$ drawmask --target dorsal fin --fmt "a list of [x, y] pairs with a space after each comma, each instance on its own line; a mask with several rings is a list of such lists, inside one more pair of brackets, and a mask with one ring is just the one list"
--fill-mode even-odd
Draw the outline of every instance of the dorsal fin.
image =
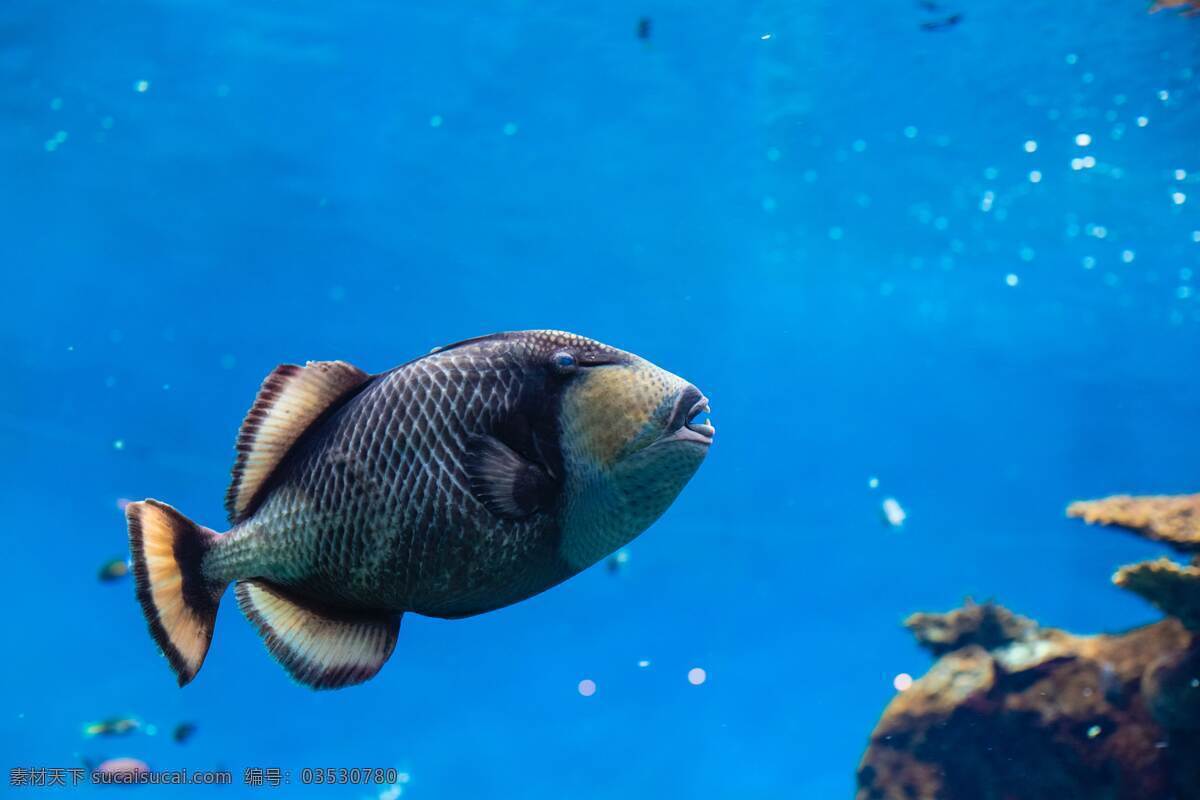
[[369, 380], [369, 374], [343, 361], [307, 362], [304, 367], [288, 364], [278, 366], [267, 376], [241, 426], [236, 443], [237, 455], [225, 504], [231, 523], [238, 524], [252, 513], [261, 489], [294, 444], [321, 415], [345, 401]]

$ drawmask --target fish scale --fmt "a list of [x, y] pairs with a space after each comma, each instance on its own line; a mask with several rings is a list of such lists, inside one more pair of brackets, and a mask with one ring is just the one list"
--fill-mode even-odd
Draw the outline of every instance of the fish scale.
[[[276, 495], [298, 504], [290, 517], [300, 524], [282, 532], [266, 526], [255, 531], [266, 549], [279, 539], [314, 543], [297, 554], [309, 579], [292, 585], [298, 588], [339, 586], [340, 599], [358, 604], [452, 613], [459, 611], [455, 596], [474, 597], [487, 589], [487, 575], [507, 576], [511, 566], [554, 532], [551, 521], [518, 522], [504, 521], [498, 526], [485, 508], [471, 497], [461, 463], [447, 449], [446, 438], [461, 439], [473, 423], [485, 424], [487, 405], [478, 393], [464, 399], [459, 388], [468, 372], [457, 362], [452, 373], [432, 358], [389, 373], [324, 424], [328, 436], [315, 435], [315, 441], [329, 443], [311, 448], [293, 467], [297, 492]], [[364, 519], [362, 498], [351, 492], [347, 474], [338, 477], [333, 456], [342, 440], [345, 451], [365, 460], [366, 478], [391, 470], [391, 487], [382, 517], [394, 522], [379, 528], [379, 520]], [[406, 456], [397, 466], [394, 459], [380, 460], [376, 419], [397, 419], [399, 437], [392, 441]], [[306, 497], [320, 498], [315, 505], [339, 507], [352, 524], [342, 527], [324, 524], [307, 509]], [[502, 412], [515, 401], [516, 380], [497, 380], [501, 392], [491, 400]], [[406, 579], [381, 591], [376, 579], [386, 574], [403, 574]], [[370, 566], [356, 576], [348, 574], [344, 565], [363, 561]], [[337, 534], [348, 528], [364, 532], [361, 539]], [[482, 370], [496, 369], [491, 359], [480, 359]], [[410, 557], [414, 543], [421, 549], [418, 559]], [[438, 430], [450, 432], [449, 436], [433, 435]]]

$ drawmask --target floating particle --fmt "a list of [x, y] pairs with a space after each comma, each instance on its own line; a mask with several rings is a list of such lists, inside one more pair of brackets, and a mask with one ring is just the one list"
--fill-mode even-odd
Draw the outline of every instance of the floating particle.
[[865, 151], [867, 147], [867, 143], [861, 139], [857, 139], [852, 144], [852, 149], [857, 153], [861, 153]]
[[1124, 263], [1132, 263], [1135, 259], [1135, 255], [1134, 251], [1126, 249], [1122, 251], [1121, 258]]
[[443, 123], [443, 117], [436, 114], [430, 117], [429, 122], [430, 127], [437, 128], [441, 127]]
[[116, 122], [112, 116], [105, 116], [101, 121], [101, 127], [105, 130], [111, 130]]
[[636, 35], [639, 40], [650, 40], [652, 33], [652, 20], [648, 17], [642, 17], [638, 19], [636, 27]]
[[1087, 735], [1089, 739], [1093, 739], [1100, 735], [1102, 728], [1098, 725], [1093, 725], [1087, 729]]
[[637, 666], [640, 668], [646, 668], [650, 666], [651, 662], [647, 659], [642, 659], [637, 662]]
[[707, 676], [706, 671], [699, 667], [693, 667], [687, 674], [687, 678], [690, 684], [695, 685], [700, 685], [706, 682]]
[[402, 796], [403, 790], [401, 786], [393, 784], [381, 790], [377, 796], [377, 800], [398, 800], [398, 798]]
[[1086, 133], [1080, 133], [1075, 136], [1075, 144], [1080, 147], [1088, 147], [1092, 142], [1092, 138], [1090, 134]]
[[896, 528], [902, 527], [906, 519], [907, 514], [897, 500], [890, 496], [882, 501], [881, 507], [882, 517], [884, 522], [891, 527]]
[[1036, 141], [1031, 139], [1032, 140], [1027, 140], [1024, 144], [1024, 149], [1026, 153], [1033, 153], [1037, 151], [1038, 145]]
[[879, 485], [879, 481], [877, 477], [871, 476], [868, 481], [868, 487], [871, 489], [876, 489]]
[[766, 152], [766, 156], [769, 161], [775, 162], [780, 160], [781, 156], [781, 152], [778, 148], [774, 147], [769, 147]]
[[760, 36], [760, 40], [767, 41], [765, 40], [769, 40], [773, 37], [771, 33], [767, 33]]
[[593, 696], [595, 694], [597, 687], [595, 682], [590, 679], [583, 679], [578, 684], [577, 689], [580, 695], [587, 697]]
[[227, 97], [230, 93], [231, 89], [227, 84], [219, 84], [216, 89], [216, 93], [218, 97], [223, 98]]
[[914, 681], [911, 675], [907, 673], [898, 673], [893, 680], [893, 685], [896, 690], [900, 692], [906, 691], [912, 686]]
[[1193, 242], [1200, 243], [1200, 230], [1194, 230], [1191, 237]]
[[1070, 53], [1066, 55], [1065, 60], [1068, 65], [1074, 65], [1078, 62], [1078, 58], [1077, 54]]
[[1085, 256], [1082, 260], [1082, 264], [1085, 269], [1089, 270], [1093, 269], [1096, 265], [1096, 259], [1092, 256]]
[[125, 448], [125, 443], [123, 439], [115, 439], [112, 444], [114, 450], [120, 451]]
[[1018, 286], [1019, 282], [1019, 276], [1014, 273], [1010, 273], [1006, 275], [1005, 280], [1006, 285], [1010, 287], [1014, 287]]
[[987, 167], [984, 171], [984, 175], [987, 180], [995, 180], [998, 176], [998, 172], [997, 168], [993, 167]]
[[[1027, 246], [1022, 248], [1019, 253], [1021, 260], [1028, 262], [1032, 261], [1035, 256], [1035, 251]], [[1009, 285], [1015, 285], [1014, 283]]]
[[1082, 159], [1082, 165], [1085, 169], [1089, 169], [1095, 167], [1096, 163], [1096, 159], [1092, 156], [1088, 155]]
[[139, 93], [143, 93], [147, 92], [150, 86], [149, 80], [142, 80], [135, 81], [134, 87], [135, 91]]
[[844, 235], [844, 231], [841, 227], [836, 226], [829, 228], [828, 234], [829, 238], [836, 241], [841, 240]]
[[1172, 193], [1172, 200], [1175, 205], [1181, 205], [1185, 203], [1187, 198], [1186, 194], [1180, 191], [1176, 191]]
[[196, 724], [189, 722], [182, 722], [173, 729], [172, 738], [176, 743], [182, 744], [189, 740], [195, 733], [197, 729]]
[[1143, 128], [1147, 126], [1149, 121], [1148, 117], [1144, 116], [1139, 116], [1136, 120], [1137, 126]]
[[223, 354], [219, 361], [221, 368], [228, 370], [232, 369], [237, 365], [237, 360], [235, 356], [231, 354]]
[[1083, 159], [1076, 157], [1071, 160], [1070, 164], [1072, 170], [1078, 171], [1083, 168]]
[[1166, 90], [1160, 90], [1156, 93], [1159, 100], [1165, 102], [1169, 100], [1169, 92]]
[[63, 100], [59, 97], [54, 97], [50, 102], [50, 108], [54, 111], [58, 111], [62, 109], [63, 105]]
[[120, 736], [127, 735], [142, 726], [139, 720], [129, 717], [117, 717], [86, 724], [82, 727], [84, 735], [89, 737], [102, 736]]
[[1193, 292], [1192, 288], [1188, 286], [1181, 286], [1177, 288], [1176, 293], [1177, 298], [1181, 300], [1187, 300], [1192, 296]]
[[995, 195], [993, 191], [986, 190], [980, 200], [980, 210], [985, 213], [992, 210], [994, 203]]
[[518, 125], [513, 122], [509, 122], [504, 125], [502, 130], [505, 136], [514, 136], [518, 131]]
[[123, 578], [129, 574], [129, 566], [126, 560], [122, 558], [114, 558], [105, 562], [101, 567], [98, 573], [98, 579], [102, 582], [114, 582]]
[[1033, 170], [1029, 172], [1028, 178], [1030, 182], [1036, 184], [1041, 182], [1043, 175], [1039, 170]]
[[777, 207], [777, 201], [772, 197], [768, 196], [763, 198], [761, 204], [764, 211], [768, 213], [773, 213]]
[[609, 573], [616, 574], [624, 570], [629, 561], [630, 555], [627, 549], [621, 549], [608, 558], [606, 565]]
[[1096, 238], [1101, 239], [1106, 238], [1108, 232], [1105, 226], [1099, 225], [1088, 225], [1088, 234]]
[[917, 137], [918, 133], [918, 128], [910, 125], [905, 127], [903, 131], [904, 136], [909, 139], [913, 139]]
[[1094, 80], [1094, 73], [1090, 72], [1085, 72], [1081, 77], [1082, 82], [1087, 83], [1092, 83]]
[[1186, 170], [1182, 169], [1176, 169], [1173, 174], [1176, 181], [1182, 181], [1186, 180], [1187, 176]]
[[1185, 281], [1189, 281], [1193, 276], [1193, 272], [1190, 268], [1184, 267], [1179, 270], [1179, 276], [1181, 280]]

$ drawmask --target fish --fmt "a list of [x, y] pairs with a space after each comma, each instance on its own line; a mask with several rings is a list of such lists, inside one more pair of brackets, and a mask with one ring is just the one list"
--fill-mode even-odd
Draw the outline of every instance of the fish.
[[183, 744], [193, 736], [197, 728], [196, 724], [189, 722], [181, 722], [173, 729], [172, 738], [176, 743]]
[[1200, 0], [1156, 0], [1149, 6], [1149, 13], [1153, 14], [1166, 9], [1181, 9], [1183, 16], [1193, 16], [1200, 15]]
[[630, 543], [666, 511], [705, 460], [714, 438], [709, 401], [693, 384], [633, 354], [572, 333], [548, 329], [490, 334], [451, 344], [382, 373], [370, 374], [342, 360], [280, 365], [266, 377], [238, 433], [232, 479], [225, 498], [230, 526], [223, 534], [197, 524], [166, 503], [151, 498], [127, 505], [126, 514], [136, 593], [151, 635], [182, 687], [194, 679], [210, 648], [218, 605], [227, 587], [271, 654], [297, 684], [321, 690], [360, 684], [375, 676], [394, 651], [404, 613], [454, 620], [499, 609], [550, 589]]
[[642, 17], [637, 20], [636, 33], [638, 39], [645, 41], [651, 39], [652, 27], [652, 20], [648, 17]]
[[919, 28], [924, 31], [938, 31], [947, 30], [956, 26], [963, 21], [964, 15], [960, 13], [954, 13], [940, 19], [920, 23]]
[[100, 736], [123, 736], [141, 727], [141, 722], [135, 718], [129, 717], [117, 717], [86, 724], [83, 729], [84, 735], [89, 737]]
[[104, 563], [98, 572], [98, 579], [102, 582], [112, 582], [117, 581], [123, 578], [128, 574], [129, 570], [127, 562], [124, 558], [114, 558]]

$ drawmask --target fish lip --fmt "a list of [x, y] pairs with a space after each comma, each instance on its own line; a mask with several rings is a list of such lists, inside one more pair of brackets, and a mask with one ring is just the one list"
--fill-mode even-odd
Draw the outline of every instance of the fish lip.
[[715, 428], [708, 422], [695, 422], [696, 417], [702, 413], [711, 413], [710, 403], [706, 396], [700, 395], [699, 399], [695, 401], [687, 413], [682, 425], [665, 438], [671, 441], [689, 441], [701, 444], [706, 447], [712, 444], [715, 434]]

